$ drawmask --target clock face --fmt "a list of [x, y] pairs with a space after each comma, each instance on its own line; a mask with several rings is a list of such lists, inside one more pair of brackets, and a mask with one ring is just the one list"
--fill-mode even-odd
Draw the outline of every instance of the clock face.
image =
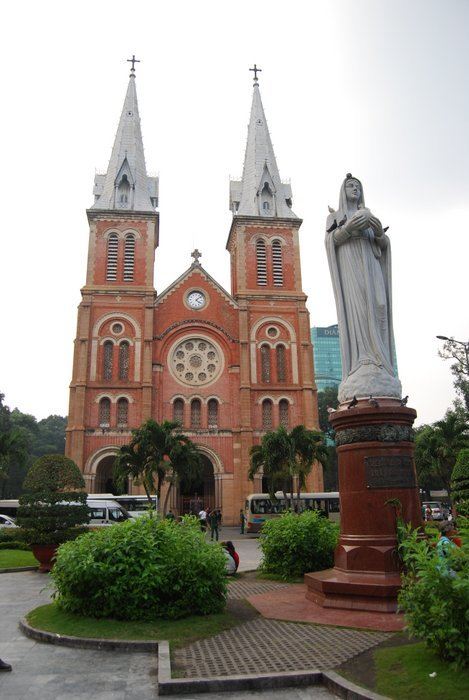
[[202, 292], [198, 291], [194, 291], [188, 294], [187, 301], [191, 308], [198, 309], [202, 308], [205, 304], [205, 296]]

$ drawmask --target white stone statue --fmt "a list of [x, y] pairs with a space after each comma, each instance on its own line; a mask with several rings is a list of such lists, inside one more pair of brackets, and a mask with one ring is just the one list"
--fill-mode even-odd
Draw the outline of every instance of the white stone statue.
[[342, 382], [339, 388], [339, 402], [345, 402], [355, 397], [401, 397], [401, 383], [394, 373], [392, 357], [394, 344], [392, 320], [391, 265], [390, 242], [379, 221], [365, 205], [362, 184], [348, 173], [341, 187], [338, 211], [331, 211], [327, 221], [326, 246], [337, 309], [342, 361]]

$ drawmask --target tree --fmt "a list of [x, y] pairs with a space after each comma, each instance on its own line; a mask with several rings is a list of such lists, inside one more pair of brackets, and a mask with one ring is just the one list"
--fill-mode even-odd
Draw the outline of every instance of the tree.
[[326, 387], [317, 393], [318, 406], [319, 428], [327, 435], [333, 437], [334, 432], [329, 421], [329, 414], [327, 410], [329, 408], [335, 409], [339, 406], [338, 397], [338, 384]]
[[28, 456], [27, 449], [27, 442], [23, 433], [13, 425], [11, 410], [3, 404], [4, 394], [0, 394], [0, 489], [2, 497], [10, 494], [10, 489], [12, 478], [14, 474], [15, 465], [17, 465], [22, 472], [22, 477], [24, 477]]
[[458, 515], [469, 517], [469, 449], [463, 448], [458, 454], [455, 466], [453, 470], [451, 479], [453, 500], [457, 508]]
[[453, 384], [457, 393], [462, 400], [466, 411], [469, 412], [469, 342], [458, 341], [452, 338], [447, 338], [443, 336], [437, 336], [441, 339], [445, 341], [442, 350], [439, 351], [439, 356], [444, 359], [454, 361], [450, 368], [454, 378]]
[[[179, 423], [170, 421], [157, 422], [149, 418], [140, 428], [132, 431], [132, 438], [129, 444], [122, 447], [117, 456], [114, 466], [114, 473], [116, 481], [119, 485], [125, 484], [129, 478], [139, 481], [144, 488], [150, 505], [152, 505], [151, 493], [155, 490], [160, 504], [161, 489], [164, 482], [168, 477], [170, 490], [177, 479], [186, 476], [190, 477], [201, 468], [200, 455], [196, 446], [188, 437], [182, 434]], [[165, 509], [168, 501], [168, 496], [165, 501]]]
[[416, 437], [415, 457], [417, 473], [421, 482], [428, 481], [429, 477], [436, 477], [449, 494], [451, 490], [451, 476], [459, 450], [469, 446], [469, 424], [462, 420], [459, 414], [453, 411], [448, 411], [443, 419], [431, 425], [425, 426], [419, 431]]
[[265, 434], [262, 439], [261, 444], [251, 447], [251, 461], [248, 476], [252, 480], [262, 467], [264, 475], [269, 479], [272, 494], [275, 479], [283, 482], [283, 490], [285, 498], [288, 489], [293, 496], [294, 477], [297, 478], [298, 488], [297, 499], [300, 500], [300, 491], [306, 486], [306, 479], [315, 461], [320, 462], [325, 468], [328, 463], [328, 452], [323, 440], [323, 434], [317, 431], [309, 430], [302, 425], [298, 425], [289, 432], [283, 427]]

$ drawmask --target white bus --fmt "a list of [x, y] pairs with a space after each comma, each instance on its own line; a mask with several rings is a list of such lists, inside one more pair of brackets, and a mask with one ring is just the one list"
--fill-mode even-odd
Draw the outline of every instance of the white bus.
[[[89, 494], [88, 498], [95, 501], [104, 500], [111, 500], [115, 501], [126, 509], [132, 517], [148, 512], [149, 506], [149, 502], [146, 495], [130, 495], [128, 494], [116, 496], [112, 494]], [[156, 494], [151, 495], [153, 509], [157, 511], [158, 505], [158, 499]]]
[[282, 492], [276, 492], [275, 499], [267, 493], [250, 494], [247, 498], [245, 504], [245, 524], [247, 533], [258, 533], [265, 522], [279, 516], [289, 509], [301, 512], [307, 510], [318, 510], [331, 520], [338, 522], [340, 517], [340, 505], [339, 492], [326, 492], [300, 493], [299, 502], [296, 495], [286, 494], [287, 500]]

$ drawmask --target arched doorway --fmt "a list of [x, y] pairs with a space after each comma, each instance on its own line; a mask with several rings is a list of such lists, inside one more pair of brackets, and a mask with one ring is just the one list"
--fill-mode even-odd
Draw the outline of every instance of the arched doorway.
[[97, 466], [96, 472], [94, 492], [97, 493], [110, 493], [114, 495], [118, 495], [124, 493], [125, 489], [123, 490], [118, 488], [114, 481], [114, 472], [113, 474], [115, 457], [113, 454], [102, 458]]
[[198, 478], [190, 480], [186, 479], [181, 480], [179, 485], [178, 500], [178, 508], [179, 514], [192, 514], [197, 515], [202, 508], [214, 508], [220, 504], [215, 503], [215, 484], [213, 464], [205, 454], [201, 456], [203, 468]]

